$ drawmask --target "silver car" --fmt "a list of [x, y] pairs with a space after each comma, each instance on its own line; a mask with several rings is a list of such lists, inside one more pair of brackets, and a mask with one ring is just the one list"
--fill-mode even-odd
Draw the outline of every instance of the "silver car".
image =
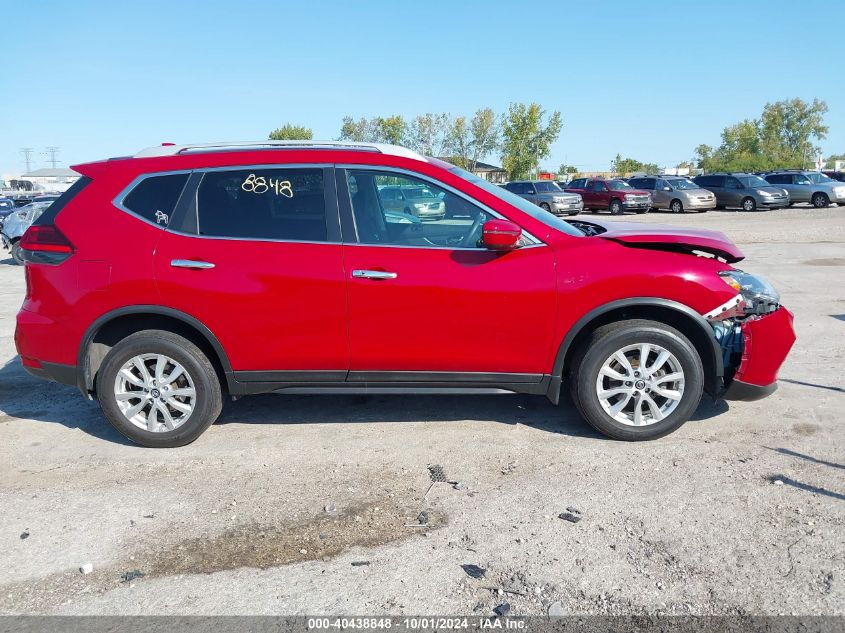
[[578, 215], [583, 209], [583, 198], [578, 194], [563, 191], [555, 182], [547, 180], [539, 180], [537, 181], [515, 181], [504, 184], [504, 188], [556, 215], [567, 215], [571, 216]]
[[676, 176], [647, 176], [630, 178], [627, 183], [636, 188], [649, 191], [652, 197], [652, 209], [670, 210], [674, 213], [681, 213], [687, 211], [705, 212], [716, 207], [716, 197], [712, 192], [702, 188], [687, 178]]
[[805, 202], [810, 203], [817, 208], [825, 208], [832, 202], [838, 204], [845, 204], [845, 184], [832, 179], [819, 172], [785, 170], [766, 174], [762, 177], [771, 184], [781, 187], [787, 191], [792, 202]]
[[746, 211], [754, 211], [758, 209], [775, 209], [787, 207], [790, 203], [790, 197], [785, 189], [771, 184], [756, 175], [744, 173], [715, 173], [696, 177], [693, 181], [698, 185], [714, 193], [716, 197], [716, 208], [738, 207]]
[[4, 249], [11, 251], [15, 263], [22, 265], [23, 261], [19, 241], [25, 232], [32, 224], [52, 204], [52, 200], [43, 202], [35, 202], [21, 207], [5, 218], [0, 235]]

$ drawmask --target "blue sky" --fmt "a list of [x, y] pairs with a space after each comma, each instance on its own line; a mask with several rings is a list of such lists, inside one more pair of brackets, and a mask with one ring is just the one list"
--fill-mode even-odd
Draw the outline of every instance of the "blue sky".
[[607, 169], [615, 153], [666, 166], [690, 158], [697, 143], [717, 144], [724, 126], [758, 116], [766, 102], [795, 97], [826, 100], [830, 133], [822, 145], [825, 154], [845, 152], [845, 82], [840, 61], [832, 60], [845, 32], [845, 1], [765, 1], [532, 3], [439, 1], [405, 2], [372, 0], [299, 2], [188, 0], [138, 2], [42, 0], [38, 2], [0, 0], [4, 26], [0, 49], [4, 77], [0, 84], [0, 174], [23, 170], [19, 147], [36, 148], [34, 167], [46, 166], [45, 146], [59, 146], [62, 166], [129, 153], [163, 141], [186, 142], [261, 139], [285, 121], [313, 127], [316, 138], [337, 138], [342, 116], [412, 115], [443, 111], [468, 115], [486, 105], [501, 113], [511, 101], [535, 102], [562, 113], [564, 128], [545, 166], [556, 168], [562, 161], [585, 170]]

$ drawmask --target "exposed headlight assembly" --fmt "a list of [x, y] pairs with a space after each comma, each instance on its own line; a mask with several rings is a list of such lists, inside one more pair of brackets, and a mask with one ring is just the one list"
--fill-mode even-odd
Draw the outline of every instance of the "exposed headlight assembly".
[[744, 313], [748, 315], [761, 315], [775, 311], [780, 306], [780, 296], [778, 292], [767, 279], [734, 269], [734, 270], [720, 272], [719, 275], [724, 282], [736, 290], [741, 295], [744, 302]]

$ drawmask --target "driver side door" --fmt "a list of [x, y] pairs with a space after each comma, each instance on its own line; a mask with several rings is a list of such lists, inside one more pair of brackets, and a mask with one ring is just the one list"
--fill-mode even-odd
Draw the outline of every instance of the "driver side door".
[[[343, 259], [347, 283], [351, 364], [349, 382], [538, 382], [548, 370], [557, 304], [553, 248], [525, 235], [521, 247], [507, 252], [492, 252], [479, 244], [483, 222], [498, 215], [458, 190], [410, 172], [373, 167], [338, 169], [338, 195], [344, 227], [353, 227], [351, 238], [344, 229]], [[389, 183], [405, 187], [426, 187], [447, 205], [443, 219], [424, 220], [395, 216], [386, 211], [379, 194]], [[449, 209], [449, 205], [460, 205], [460, 209]]]

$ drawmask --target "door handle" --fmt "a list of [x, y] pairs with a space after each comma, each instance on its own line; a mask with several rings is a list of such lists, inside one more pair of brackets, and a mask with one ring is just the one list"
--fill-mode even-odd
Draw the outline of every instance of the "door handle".
[[194, 269], [210, 269], [215, 267], [215, 264], [209, 262], [190, 260], [178, 259], [174, 259], [170, 261], [172, 267]]
[[384, 271], [370, 270], [353, 270], [352, 273], [353, 278], [380, 280], [396, 279], [398, 277], [397, 273]]

